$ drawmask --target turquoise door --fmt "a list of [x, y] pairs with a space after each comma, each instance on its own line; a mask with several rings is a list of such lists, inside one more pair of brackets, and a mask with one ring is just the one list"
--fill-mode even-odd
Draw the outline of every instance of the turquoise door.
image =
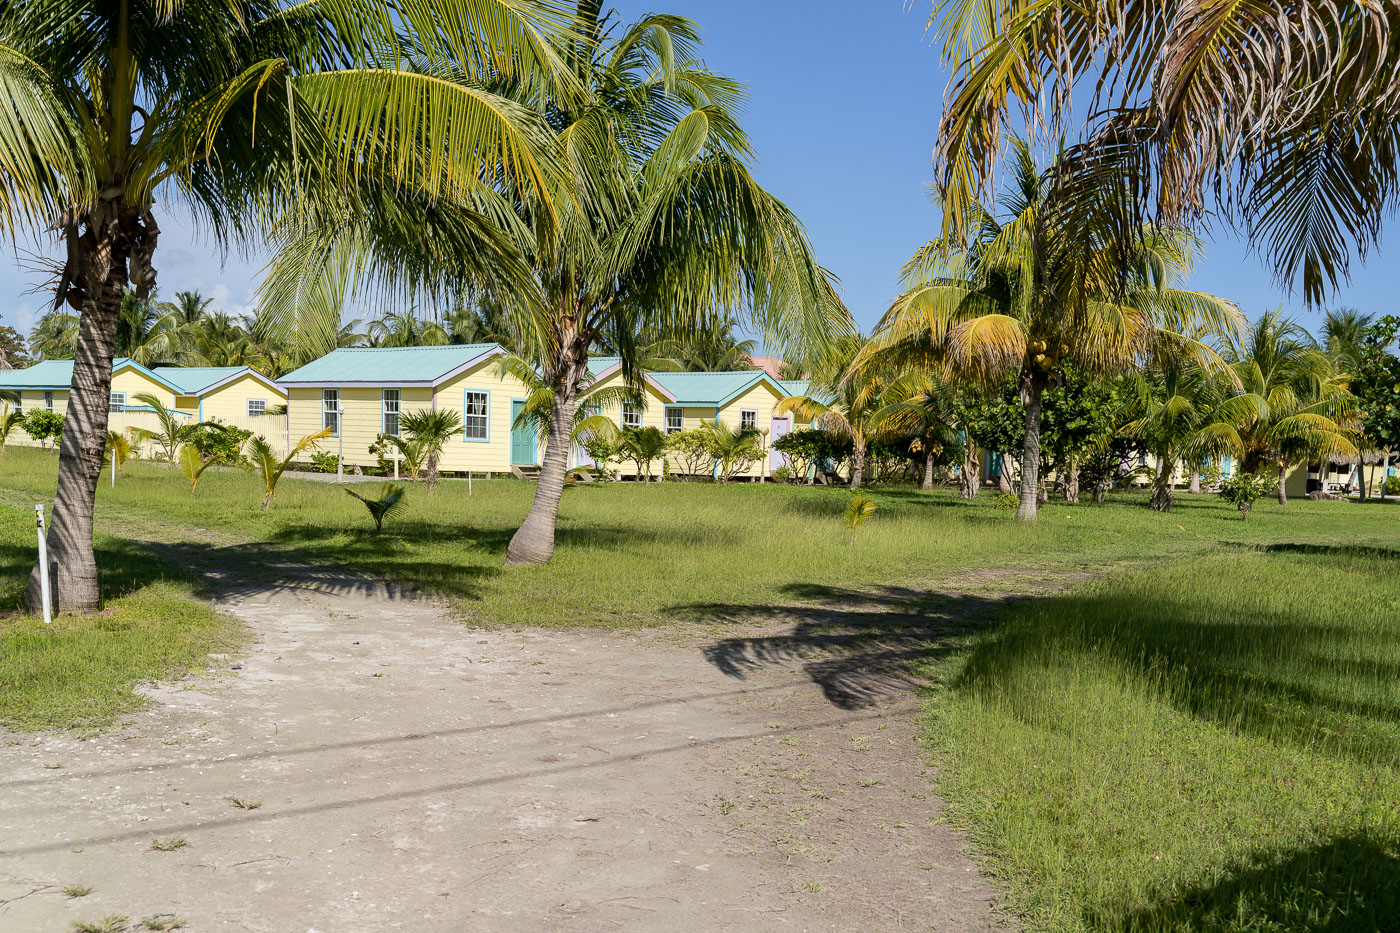
[[524, 408], [525, 402], [521, 400], [512, 400], [511, 407], [511, 465], [536, 465], [536, 444], [533, 430], [527, 426], [516, 427], [516, 422]]

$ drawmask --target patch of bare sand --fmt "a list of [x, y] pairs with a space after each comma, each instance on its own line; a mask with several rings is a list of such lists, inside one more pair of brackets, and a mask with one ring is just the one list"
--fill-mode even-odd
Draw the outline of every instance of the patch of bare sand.
[[[336, 573], [263, 573], [281, 581], [219, 590], [219, 602], [251, 627], [257, 641], [243, 659], [217, 659], [207, 675], [152, 689], [153, 705], [121, 730], [91, 739], [51, 735], [0, 749], [0, 931], [61, 931], [74, 920], [175, 914], [192, 930], [238, 930], [253, 933], [552, 930], [839, 931], [983, 929], [995, 923], [992, 890], [943, 824], [923, 763], [906, 663], [929, 647], [929, 633], [974, 604], [911, 608], [895, 590], [830, 612], [744, 629], [746, 636], [685, 642], [638, 635], [467, 630], [436, 605]], [[153, 851], [152, 840], [184, 838], [175, 851]], [[696, 614], [725, 621], [724, 607], [693, 607]], [[86, 897], [65, 898], [66, 884], [92, 886]]]

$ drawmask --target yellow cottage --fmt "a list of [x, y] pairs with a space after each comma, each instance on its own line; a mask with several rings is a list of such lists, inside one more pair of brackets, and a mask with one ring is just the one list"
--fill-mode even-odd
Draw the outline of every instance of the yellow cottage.
[[[132, 427], [154, 430], [158, 425], [152, 408], [135, 397], [146, 393], [155, 396], [163, 406], [195, 422], [215, 420], [262, 433], [281, 434], [286, 432], [273, 414], [285, 401], [285, 394], [272, 380], [248, 367], [147, 367], [123, 357], [114, 361], [109, 404], [109, 429], [119, 431]], [[19, 393], [21, 412], [41, 407], [63, 415], [67, 411], [73, 365], [70, 360], [46, 360], [22, 370], [0, 371], [0, 389]], [[33, 444], [31, 440], [20, 431], [11, 437], [10, 443]]]
[[400, 417], [410, 411], [426, 409], [456, 411], [463, 423], [458, 435], [443, 451], [439, 468], [446, 472], [508, 473], [513, 465], [538, 465], [540, 450], [534, 431], [512, 427], [530, 394], [520, 379], [500, 372], [499, 359], [505, 351], [495, 344], [395, 348], [340, 348], [284, 376], [278, 383], [288, 393], [288, 443], [328, 427], [334, 430], [331, 439], [321, 442], [320, 450], [341, 456], [346, 466], [376, 466], [378, 457], [369, 450], [381, 434], [400, 435]]

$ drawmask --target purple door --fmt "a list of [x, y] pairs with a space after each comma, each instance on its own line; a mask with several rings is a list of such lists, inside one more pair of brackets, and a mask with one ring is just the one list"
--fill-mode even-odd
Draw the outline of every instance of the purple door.
[[772, 418], [770, 438], [770, 471], [789, 466], [786, 456], [771, 447], [778, 439], [790, 433], [793, 424], [790, 417]]

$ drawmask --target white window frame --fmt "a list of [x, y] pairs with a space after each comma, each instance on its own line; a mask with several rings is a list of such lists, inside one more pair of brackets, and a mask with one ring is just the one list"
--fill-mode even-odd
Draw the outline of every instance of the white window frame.
[[665, 408], [665, 433], [669, 435], [680, 433], [684, 430], [684, 409], [679, 407], [671, 407], [669, 406]]
[[464, 393], [463, 416], [463, 440], [467, 442], [486, 443], [490, 441], [490, 392], [466, 389]]
[[621, 406], [620, 426], [624, 428], [641, 429], [643, 422], [643, 416], [641, 406], [631, 402], [624, 401]]
[[127, 395], [125, 392], [111, 391], [109, 394], [109, 412], [120, 412], [125, 411]]
[[46, 390], [43, 394], [43, 400], [45, 409], [49, 411], [54, 411], [54, 395], [52, 390]]
[[[382, 392], [381, 433], [388, 435], [401, 436], [400, 420], [401, 412], [401, 391], [396, 388], [390, 389], [386, 388]], [[393, 431], [389, 430], [390, 426], [390, 418], [392, 418]]]
[[266, 416], [267, 404], [265, 399], [255, 399], [251, 398], [246, 400], [246, 414], [248, 418], [259, 417]]
[[322, 404], [323, 428], [333, 428], [332, 436], [340, 436], [340, 409], [338, 393], [338, 389], [323, 389]]
[[[746, 409], [740, 411], [740, 429], [744, 430], [746, 427], [755, 431], [758, 431], [757, 410]], [[750, 422], [746, 425], [746, 419]]]

